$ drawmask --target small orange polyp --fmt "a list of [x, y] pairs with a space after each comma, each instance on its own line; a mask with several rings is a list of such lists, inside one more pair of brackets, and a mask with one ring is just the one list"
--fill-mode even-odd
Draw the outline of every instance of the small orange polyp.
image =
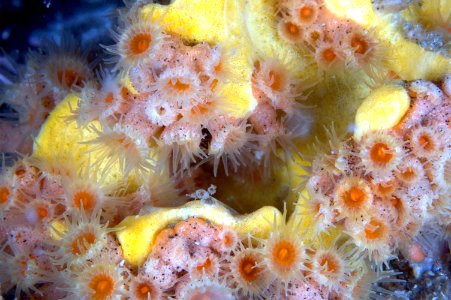
[[376, 143], [371, 147], [370, 152], [370, 156], [372, 160], [376, 163], [381, 164], [388, 164], [393, 157], [393, 153], [392, 155], [389, 147], [385, 144], [381, 143]]
[[325, 61], [330, 63], [331, 62], [337, 57], [335, 53], [331, 48], [328, 48], [324, 50], [323, 49], [322, 56]]
[[360, 54], [364, 54], [368, 51], [369, 47], [369, 45], [367, 41], [366, 41], [364, 37], [357, 35], [352, 38], [350, 43], [352, 48], [354, 48], [354, 52]]
[[96, 238], [94, 234], [89, 232], [85, 233], [83, 233], [79, 235], [72, 241], [71, 246], [71, 250], [73, 254], [78, 255], [84, 254], [89, 249], [89, 245], [91, 245], [95, 243]]
[[84, 210], [89, 211], [95, 206], [95, 196], [90, 193], [91, 192], [85, 191], [79, 191], [78, 193], [77, 191], [73, 197], [73, 202], [75, 206], [76, 207], [80, 209], [83, 207]]
[[274, 264], [275, 265], [284, 268], [291, 267], [296, 258], [296, 249], [294, 245], [290, 242], [281, 240], [275, 244], [272, 253]]
[[150, 34], [146, 33], [139, 33], [132, 37], [130, 41], [130, 52], [135, 55], [138, 55], [143, 53], [147, 51], [149, 48], [152, 41], [152, 37]]
[[94, 291], [91, 295], [92, 298], [96, 300], [102, 300], [106, 299], [110, 296], [112, 295], [114, 288], [115, 283], [113, 279], [109, 275], [105, 274], [100, 274], [96, 275], [91, 279], [89, 283], [89, 287]]
[[373, 218], [365, 228], [364, 230], [365, 234], [365, 237], [370, 240], [373, 240], [383, 238], [387, 232], [387, 228], [386, 227], [382, 222], [378, 220]]
[[7, 202], [10, 194], [9, 188], [5, 186], [1, 187], [0, 188], [0, 204], [3, 204]]
[[361, 188], [353, 186], [343, 195], [343, 199], [346, 205], [353, 208], [361, 206], [365, 201], [366, 199], [366, 193]]

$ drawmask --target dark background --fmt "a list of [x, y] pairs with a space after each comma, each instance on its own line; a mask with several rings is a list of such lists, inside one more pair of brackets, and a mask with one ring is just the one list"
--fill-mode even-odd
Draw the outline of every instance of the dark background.
[[112, 44], [110, 29], [114, 21], [114, 16], [117, 8], [125, 6], [121, 0], [83, 0], [79, 1], [67, 0], [0, 0], [0, 48], [13, 58], [19, 61], [23, 61], [23, 58], [29, 48], [38, 48], [42, 45], [43, 37], [52, 38], [58, 40], [62, 34], [71, 34], [81, 41], [83, 46], [96, 45], [100, 42], [108, 44]]

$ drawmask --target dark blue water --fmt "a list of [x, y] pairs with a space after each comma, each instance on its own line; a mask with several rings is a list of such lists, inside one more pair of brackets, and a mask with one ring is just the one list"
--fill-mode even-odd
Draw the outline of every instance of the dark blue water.
[[100, 42], [109, 41], [110, 37], [109, 31], [114, 21], [114, 14], [116, 9], [123, 6], [122, 0], [84, 0], [78, 1], [56, 0], [0, 0], [0, 48], [17, 60], [21, 61], [29, 48], [37, 48], [42, 47], [43, 37], [52, 38], [58, 40], [61, 34], [69, 32], [82, 42], [82, 45], [96, 45]]

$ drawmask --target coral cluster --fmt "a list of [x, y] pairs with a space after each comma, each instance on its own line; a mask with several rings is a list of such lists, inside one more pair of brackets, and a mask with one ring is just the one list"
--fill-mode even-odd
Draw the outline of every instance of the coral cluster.
[[329, 228], [338, 222], [344, 222], [344, 227], [359, 247], [367, 252], [371, 261], [379, 268], [394, 256], [396, 249], [410, 247], [411, 241], [426, 222], [436, 222], [445, 228], [449, 227], [449, 173], [450, 131], [449, 124], [451, 109], [449, 95], [445, 93], [450, 80], [446, 78], [442, 85], [443, 91], [433, 83], [421, 80], [408, 83], [407, 89], [411, 99], [411, 108], [396, 127], [388, 130], [369, 131], [359, 139], [351, 137], [323, 149], [324, 154], [312, 161], [312, 173], [307, 184], [307, 189], [310, 196], [304, 205], [309, 214], [315, 214], [316, 230], [327, 232]]
[[[394, 14], [387, 1], [350, 3], [340, 15], [340, 2], [331, 0], [245, 1], [222, 1], [178, 0], [169, 5], [129, 3], [119, 13], [114, 45], [106, 46], [106, 67], [68, 37], [30, 54], [24, 67], [10, 64], [14, 77], [1, 93], [1, 104], [10, 109], [0, 121], [1, 152], [18, 151], [26, 155], [8, 167], [3, 160], [0, 182], [0, 293], [26, 299], [362, 299], [393, 295], [385, 283], [401, 283], [389, 262], [401, 255], [419, 266], [429, 258], [438, 259], [426, 236], [450, 242], [450, 236], [451, 64], [438, 49], [402, 39], [399, 27], [384, 22], [375, 12]], [[406, 64], [412, 52], [421, 58], [417, 70]], [[283, 210], [283, 214], [275, 207], [261, 207], [270, 202]], [[325, 139], [317, 127], [327, 127]], [[240, 208], [259, 207], [254, 213]], [[426, 14], [419, 7], [415, 14]], [[240, 215], [234, 209], [249, 213]]]
[[280, 36], [289, 42], [295, 44], [299, 47], [304, 48], [313, 58], [321, 71], [341, 76], [353, 76], [351, 72], [356, 72], [362, 70], [372, 77], [379, 77], [382, 73], [387, 71], [384, 61], [383, 49], [376, 37], [371, 32], [352, 20], [335, 16], [328, 9], [324, 1], [306, 1], [295, 0], [291, 1], [281, 1], [279, 8], [280, 19], [278, 22], [278, 29]]
[[[71, 91], [75, 88], [80, 88], [85, 81], [93, 77], [92, 65], [88, 64], [87, 52], [82, 52], [76, 41], [71, 38], [64, 37], [60, 44], [52, 40], [46, 41], [46, 48], [39, 51], [28, 53], [27, 64], [22, 66], [10, 61], [8, 65], [11, 70], [11, 83], [3, 87], [1, 104], [6, 103], [13, 108], [14, 112], [5, 113], [4, 118], [8, 121], [2, 121], [0, 137], [4, 140], [0, 148], [1, 152], [11, 152], [18, 151], [24, 154], [31, 154], [32, 146], [31, 137], [37, 135], [42, 125], [53, 108]], [[17, 119], [14, 123], [10, 121]]]

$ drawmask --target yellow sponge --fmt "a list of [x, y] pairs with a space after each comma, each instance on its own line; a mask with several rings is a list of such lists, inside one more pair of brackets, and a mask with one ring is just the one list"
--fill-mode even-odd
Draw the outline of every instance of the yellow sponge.
[[170, 224], [192, 217], [197, 217], [209, 220], [218, 225], [224, 225], [233, 228], [241, 237], [245, 236], [249, 233], [256, 237], [262, 238], [266, 237], [273, 225], [274, 216], [278, 221], [282, 220], [280, 211], [272, 207], [264, 207], [250, 214], [246, 215], [233, 216], [227, 208], [220, 204], [209, 204], [198, 201], [192, 201], [179, 208], [167, 209], [159, 209], [149, 214], [141, 216], [131, 216], [126, 218], [117, 226], [118, 230], [117, 235], [119, 241], [122, 247], [124, 258], [130, 263], [134, 265], [141, 265], [149, 254], [156, 236], [159, 232]]
[[358, 141], [367, 131], [379, 130], [391, 128], [397, 125], [409, 108], [410, 104], [410, 98], [406, 90], [398, 85], [392, 84], [390, 85], [386, 85], [372, 91], [370, 95], [366, 98], [357, 111], [355, 119], [355, 127], [354, 136]]

